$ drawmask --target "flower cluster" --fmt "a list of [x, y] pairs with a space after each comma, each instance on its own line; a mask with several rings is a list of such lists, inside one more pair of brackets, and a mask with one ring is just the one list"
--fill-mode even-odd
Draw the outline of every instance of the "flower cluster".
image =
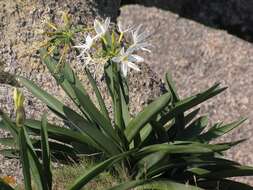
[[[92, 64], [98, 60], [105, 62], [110, 61], [114, 64], [120, 64], [121, 72], [125, 78], [129, 69], [130, 68], [140, 72], [140, 70], [136, 64], [144, 61], [143, 58], [135, 54], [136, 51], [141, 50], [151, 52], [148, 48], [152, 45], [147, 41], [149, 36], [148, 32], [141, 32], [142, 27], [141, 25], [136, 28], [130, 27], [124, 28], [120, 21], [110, 32], [110, 18], [107, 18], [102, 22], [96, 19], [95, 18], [94, 25], [94, 29], [95, 35], [87, 34], [85, 38], [85, 42], [82, 44], [73, 47], [81, 50], [78, 57], [85, 61], [85, 66]], [[131, 42], [125, 39], [125, 36], [128, 32], [131, 36]]]

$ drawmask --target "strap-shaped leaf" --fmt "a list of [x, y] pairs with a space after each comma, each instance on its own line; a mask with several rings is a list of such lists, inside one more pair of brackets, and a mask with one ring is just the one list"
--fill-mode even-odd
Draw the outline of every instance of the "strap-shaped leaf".
[[108, 169], [118, 162], [122, 160], [123, 159], [127, 158], [130, 154], [134, 153], [136, 151], [129, 151], [121, 154], [119, 154], [108, 159], [99, 164], [95, 165], [94, 167], [87, 171], [77, 179], [76, 179], [74, 183], [70, 185], [69, 190], [79, 190], [83, 187], [90, 181], [97, 176], [102, 172], [107, 169]]
[[82, 107], [88, 112], [93, 121], [94, 121], [98, 124], [101, 129], [101, 131], [104, 131], [107, 136], [114, 140], [116, 146], [120, 141], [120, 140], [117, 134], [114, 130], [113, 127], [108, 119], [104, 117], [101, 113], [91, 101], [87, 96], [77, 89], [75, 89], [75, 91]]
[[187, 153], [192, 154], [202, 154], [209, 153], [218, 152], [226, 150], [230, 148], [235, 144], [231, 143], [212, 144], [206, 144], [191, 142], [182, 142], [182, 144], [176, 143], [178, 144], [168, 144], [166, 143], [162, 144], [158, 144], [147, 146], [141, 149], [140, 150], [136, 155], [136, 157], [142, 157], [142, 156], [150, 154], [161, 151], [169, 154], [183, 154]]
[[186, 184], [179, 183], [167, 180], [152, 180], [149, 179], [145, 180], [138, 180], [125, 182], [114, 187], [107, 189], [108, 190], [130, 190], [128, 189], [144, 190], [152, 189], [159, 190], [204, 190], [201, 188], [197, 187]]
[[131, 120], [129, 124], [125, 130], [125, 134], [129, 142], [131, 142], [136, 135], [138, 135], [141, 129], [155, 116], [166, 106], [167, 106], [171, 99], [170, 93], [167, 93], [158, 98], [150, 104], [141, 112], [134, 118]]
[[20, 131], [19, 137], [20, 153], [21, 160], [23, 173], [24, 179], [24, 181], [25, 189], [30, 190], [32, 190], [31, 179], [30, 166], [28, 148], [26, 140], [24, 128], [23, 127]]
[[242, 124], [242, 123], [247, 119], [243, 118], [229, 124], [223, 125], [215, 125], [211, 128], [205, 133], [200, 136], [199, 139], [205, 142], [208, 142], [221, 136], [229, 132]]
[[168, 71], [165, 76], [166, 87], [167, 91], [171, 92], [172, 96], [172, 102], [175, 103], [179, 101], [180, 101], [180, 99], [176, 89], [175, 84], [172, 78], [172, 76]]
[[178, 140], [182, 139], [180, 140], [189, 140], [197, 138], [201, 133], [207, 126], [208, 122], [208, 118], [207, 116], [204, 116], [200, 117], [194, 121], [182, 132], [180, 138], [179, 136]]
[[84, 118], [72, 111], [66, 110], [65, 111], [66, 117], [67, 117], [73, 126], [77, 129], [78, 129], [81, 134], [83, 133], [89, 137], [95, 144], [96, 142], [98, 148], [103, 151], [107, 154], [111, 155], [115, 155], [120, 153], [119, 146], [118, 144], [115, 144], [115, 141], [107, 136], [99, 129], [95, 126], [85, 125], [86, 124]]
[[[57, 99], [45, 91], [43, 90], [34, 83], [31, 81], [23, 77], [17, 77], [18, 81], [28, 89], [34, 96], [38, 98], [43, 102], [49, 107], [55, 111], [59, 113], [59, 115], [63, 116], [64, 119], [66, 119], [65, 110], [68, 110], [73, 112], [75, 112], [66, 106], [61, 102]], [[87, 124], [87, 121], [86, 122]]]
[[204, 180], [198, 181], [198, 185], [203, 188], [206, 189], [217, 189], [217, 185], [218, 186], [220, 190], [253, 190], [253, 187], [246, 184], [245, 184], [238, 182], [230, 180], [224, 179], [219, 179], [217, 180]]
[[73, 86], [74, 86], [80, 90], [85, 94], [87, 94], [86, 90], [85, 90], [77, 76], [74, 73], [69, 64], [64, 64], [63, 71], [60, 75], [64, 75], [62, 77], [55, 73], [55, 72], [57, 69], [58, 60], [54, 57], [49, 56], [47, 51], [45, 48], [41, 48], [40, 51], [41, 58], [43, 62], [47, 67], [49, 71], [55, 79], [57, 82], [63, 89], [66, 93], [82, 112], [85, 115], [86, 119], [89, 119], [89, 115], [82, 109], [74, 91]]
[[85, 68], [85, 72], [96, 95], [97, 100], [99, 104], [101, 113], [103, 113], [104, 117], [108, 119], [106, 120], [110, 120], [109, 114], [104, 101], [98, 87], [96, 82], [94, 78], [92, 76], [88, 68]]
[[24, 142], [25, 143], [24, 146], [26, 146], [25, 151], [26, 149], [26, 153], [28, 156], [29, 165], [31, 173], [32, 179], [33, 179], [38, 190], [48, 190], [48, 188], [46, 184], [45, 178], [42, 166], [38, 158], [31, 141], [26, 131], [25, 127], [22, 127], [22, 133], [19, 135], [22, 137], [20, 137]]
[[184, 121], [185, 119], [185, 125], [187, 125], [189, 123], [196, 117], [200, 110], [200, 108], [198, 108], [194, 110], [185, 116]]
[[221, 169], [217, 168], [218, 169], [214, 171], [206, 169], [202, 169], [201, 171], [196, 168], [193, 168], [189, 171], [193, 172], [199, 176], [205, 178], [216, 179], [232, 177], [245, 176], [253, 176], [253, 167], [247, 166], [240, 166], [236, 165], [238, 166], [230, 166], [224, 169], [222, 167]]
[[41, 138], [42, 156], [42, 160], [43, 166], [42, 164], [43, 170], [43, 171], [46, 183], [49, 190], [52, 188], [52, 178], [51, 161], [50, 152], [48, 139], [47, 126], [47, 117], [45, 113], [42, 118], [41, 129]]
[[224, 91], [227, 88], [218, 88], [220, 84], [216, 84], [210, 88], [202, 93], [200, 93], [185, 99], [180, 101], [181, 102], [177, 102], [173, 108], [169, 110], [169, 112], [161, 117], [159, 121], [160, 122], [163, 124], [165, 124], [175, 116], [186, 111], [203, 102]]
[[18, 132], [19, 134], [18, 130], [19, 131], [17, 127], [5, 113], [1, 112], [1, 109], [0, 111], [0, 115], [2, 119], [1, 124], [2, 122], [1, 126], [2, 126], [10, 131], [13, 137], [16, 139], [18, 138]]
[[[157, 153], [150, 154], [142, 158], [136, 165], [136, 166], [138, 169], [138, 174], [136, 175], [136, 179], [143, 179], [141, 178], [146, 177], [147, 174], [150, 169], [158, 164], [164, 164], [164, 162], [163, 162], [168, 155], [166, 153], [162, 152], [155, 152]], [[166, 161], [167, 163], [167, 160]]]
[[[70, 129], [58, 126], [48, 123], [47, 125], [47, 129], [49, 136], [49, 138], [51, 138], [59, 141], [65, 143], [77, 142], [83, 144], [85, 147], [85, 144], [91, 145], [95, 147], [97, 146], [95, 142], [84, 133], [77, 132]], [[25, 122], [25, 126], [30, 130], [39, 135], [41, 130], [41, 121], [33, 120], [26, 120]]]

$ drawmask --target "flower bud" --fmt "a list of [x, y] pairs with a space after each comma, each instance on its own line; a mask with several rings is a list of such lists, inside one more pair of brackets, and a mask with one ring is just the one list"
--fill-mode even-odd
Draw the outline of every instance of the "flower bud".
[[24, 104], [23, 106], [24, 102], [24, 98], [25, 100], [23, 93], [21, 92], [16, 88], [15, 87], [13, 97], [14, 101], [16, 116], [16, 124], [18, 127], [22, 127], [24, 123], [25, 119], [25, 115]]

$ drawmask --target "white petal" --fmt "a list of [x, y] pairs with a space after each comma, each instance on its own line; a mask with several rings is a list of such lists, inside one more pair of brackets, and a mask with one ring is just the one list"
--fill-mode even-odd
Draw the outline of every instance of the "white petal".
[[128, 61], [134, 62], [138, 62], [136, 63], [142, 62], [145, 60], [140, 56], [133, 54], [131, 56], [130, 54], [128, 58], [130, 60]]
[[121, 62], [121, 58], [119, 57], [114, 57], [113, 56], [112, 61], [117, 63]]
[[121, 66], [121, 70], [123, 74], [124, 78], [125, 77], [127, 76], [128, 66], [126, 62], [122, 62]]
[[99, 34], [103, 33], [102, 24], [96, 19], [95, 18], [94, 24], [94, 28], [97, 34]]
[[140, 70], [138, 66], [131, 62], [127, 62], [127, 64], [126, 62], [127, 66], [137, 71], [141, 71]]
[[72, 47], [76, 48], [86, 48], [86, 45], [84, 43], [83, 45], [78, 45]]
[[110, 18], [108, 16], [105, 21], [104, 26], [105, 31], [104, 31], [105, 33], [108, 29], [110, 24]]

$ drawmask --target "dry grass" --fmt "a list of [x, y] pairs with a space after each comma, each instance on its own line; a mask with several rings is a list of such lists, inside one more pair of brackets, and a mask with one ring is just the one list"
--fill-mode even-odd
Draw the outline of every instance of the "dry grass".
[[[95, 164], [94, 161], [85, 159], [87, 160], [83, 160], [79, 163], [71, 165], [65, 165], [54, 170], [53, 173], [54, 178], [53, 179], [54, 182], [53, 187], [54, 190], [61, 190], [68, 189], [69, 184], [70, 184], [81, 175]], [[96, 178], [86, 185], [82, 190], [102, 190], [111, 187], [119, 182], [119, 178], [115, 176], [114, 176], [109, 172], [103, 172]]]

